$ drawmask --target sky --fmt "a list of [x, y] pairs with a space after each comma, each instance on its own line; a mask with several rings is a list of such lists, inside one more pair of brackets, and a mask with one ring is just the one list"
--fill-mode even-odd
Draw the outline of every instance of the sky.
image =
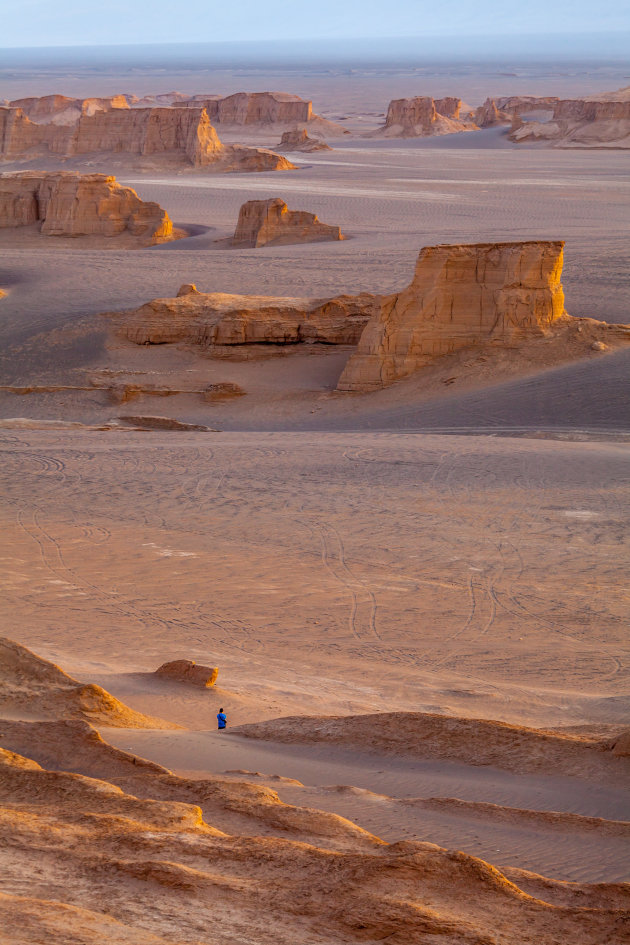
[[340, 0], [227, 0], [138, 0], [105, 0], [104, 5], [76, 0], [5, 0], [0, 48], [13, 47], [198, 42], [365, 38], [514, 34], [612, 32], [630, 29], [630, 0], [529, 0], [515, 4], [505, 0]]

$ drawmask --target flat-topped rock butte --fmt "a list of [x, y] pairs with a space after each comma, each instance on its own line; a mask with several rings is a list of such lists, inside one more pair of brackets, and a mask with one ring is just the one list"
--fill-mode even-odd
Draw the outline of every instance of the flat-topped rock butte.
[[176, 238], [169, 215], [156, 203], [142, 201], [134, 190], [117, 183], [115, 177], [101, 174], [81, 174], [71, 172], [47, 173], [27, 171], [0, 174], [0, 229], [10, 229], [40, 225], [37, 231], [44, 236], [59, 237], [105, 237], [114, 239], [121, 236], [134, 237], [140, 245], [150, 245]]

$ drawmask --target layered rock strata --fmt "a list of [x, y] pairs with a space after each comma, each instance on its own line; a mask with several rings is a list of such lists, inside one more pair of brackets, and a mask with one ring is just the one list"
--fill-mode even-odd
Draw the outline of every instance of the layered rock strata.
[[460, 99], [452, 97], [437, 99], [426, 96], [414, 97], [389, 101], [385, 124], [379, 133], [389, 137], [406, 137], [439, 135], [473, 130], [477, 128], [473, 121], [462, 119], [460, 115], [462, 103]]
[[40, 233], [47, 236], [75, 237], [90, 236], [115, 237], [126, 234], [148, 243], [162, 242], [174, 238], [173, 225], [168, 215], [157, 203], [142, 201], [133, 189], [119, 185], [114, 177], [98, 174], [21, 172], [0, 175], [0, 228], [24, 227], [40, 224]]
[[284, 157], [266, 149], [224, 145], [220, 140], [204, 108], [114, 108], [83, 113], [71, 124], [35, 123], [21, 108], [3, 107], [0, 111], [0, 157], [5, 160], [23, 159], [47, 154], [65, 158], [98, 153], [115, 153], [174, 161], [198, 167], [209, 167], [220, 171], [243, 170], [247, 171], [292, 169], [293, 165]]
[[412, 283], [401, 292], [385, 297], [363, 332], [357, 351], [350, 357], [337, 388], [346, 391], [368, 391], [385, 387], [417, 370], [436, 357], [492, 341], [504, 344], [543, 334], [564, 314], [564, 298], [561, 280], [564, 243], [557, 241], [427, 246], [420, 253]]
[[136, 344], [186, 343], [204, 347], [211, 355], [216, 348], [249, 345], [293, 345], [303, 343], [315, 343], [353, 345], [357, 343], [373, 311], [375, 299], [373, 295], [339, 296], [331, 299], [287, 298], [230, 295], [219, 293], [206, 294], [197, 292], [193, 287], [187, 287], [187, 292], [174, 298], [155, 299], [135, 310], [110, 314], [117, 334]]
[[339, 227], [321, 223], [315, 214], [303, 211], [292, 211], [280, 197], [267, 200], [251, 200], [241, 206], [238, 220], [232, 243], [236, 247], [258, 248], [263, 246], [334, 240], [344, 239]]

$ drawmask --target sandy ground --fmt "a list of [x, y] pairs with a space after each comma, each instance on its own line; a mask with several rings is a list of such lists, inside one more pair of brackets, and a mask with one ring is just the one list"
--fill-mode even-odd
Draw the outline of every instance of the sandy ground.
[[[420, 245], [536, 237], [567, 239], [564, 282], [569, 313], [628, 323], [628, 188], [626, 160], [621, 154], [513, 149], [494, 130], [457, 141], [376, 142], [355, 136], [283, 175], [115, 174], [195, 235], [151, 250], [6, 247], [0, 262], [0, 384], [64, 388], [27, 394], [0, 391], [0, 416], [95, 423], [126, 413], [168, 415], [217, 428], [217, 433], [0, 429], [1, 604], [3, 632], [74, 677], [30, 661], [0, 660], [0, 848], [9, 851], [0, 915], [22, 917], [10, 944], [96, 945], [106, 938], [116, 945], [368, 942], [525, 945], [624, 943], [628, 938], [628, 761], [609, 747], [629, 722], [628, 574], [630, 393], [627, 346], [575, 360], [538, 349], [500, 358], [481, 352], [449, 360], [378, 395], [341, 397], [331, 392], [349, 351], [321, 349], [250, 363], [205, 360], [185, 349], [143, 349], [113, 341], [97, 313], [137, 305], [192, 281], [205, 291], [314, 295], [398, 289], [409, 281]], [[359, 131], [397, 94], [458, 92], [473, 105], [491, 91], [526, 91], [515, 77], [434, 77], [420, 89], [405, 77], [302, 77], [302, 83], [267, 76], [246, 79], [311, 95], [326, 118], [348, 116]], [[234, 252], [214, 243], [232, 233], [239, 206], [249, 198], [277, 195], [350, 233], [345, 242]], [[423, 749], [414, 724], [431, 714], [483, 739], [482, 719], [510, 722], [512, 743], [488, 737], [492, 760], [445, 741], [439, 758]], [[161, 662], [187, 657], [220, 669], [217, 687], [206, 692], [153, 677]], [[177, 383], [182, 394], [115, 405], [101, 388], [121, 377]], [[621, 84], [600, 78], [546, 77], [548, 94], [580, 94]], [[380, 714], [361, 734], [320, 740], [332, 716], [359, 716]], [[222, 380], [241, 384], [245, 397], [205, 404], [193, 391]], [[376, 738], [390, 712], [406, 713], [400, 752]], [[7, 98], [45, 90], [16, 75], [0, 91]], [[121, 76], [102, 77], [80, 85], [83, 93], [119, 91]], [[222, 705], [229, 715], [229, 732], [218, 735], [213, 717]], [[223, 76], [212, 91], [234, 91], [234, 76]], [[78, 79], [67, 78], [57, 90], [76, 95]], [[577, 750], [592, 759], [580, 766], [570, 761]]]

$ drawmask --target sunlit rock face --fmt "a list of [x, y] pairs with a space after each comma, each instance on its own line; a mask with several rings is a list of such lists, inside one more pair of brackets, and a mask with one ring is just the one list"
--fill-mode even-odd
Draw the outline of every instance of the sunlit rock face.
[[147, 242], [159, 242], [173, 237], [173, 225], [168, 215], [157, 203], [142, 201], [133, 189], [119, 185], [114, 177], [98, 174], [21, 172], [0, 175], [0, 228], [20, 227], [40, 224], [41, 235], [70, 237], [91, 236], [115, 237], [125, 233]]
[[220, 140], [204, 107], [178, 108], [165, 107], [131, 108], [116, 107], [84, 111], [71, 123], [33, 122], [22, 108], [2, 107], [0, 111], [0, 157], [6, 161], [46, 155], [55, 155], [63, 159], [80, 155], [113, 153], [180, 163], [199, 168], [209, 167], [221, 171], [258, 171], [292, 169], [293, 165], [284, 157], [266, 149], [224, 145]]
[[383, 298], [379, 309], [370, 320], [339, 381], [338, 389], [350, 391], [367, 391], [382, 388], [414, 372], [436, 357], [491, 341], [507, 343], [545, 332], [564, 312], [564, 298], [561, 280], [564, 243], [559, 242], [524, 242], [424, 247], [419, 256], [413, 281], [404, 291]]
[[233, 240], [233, 246], [255, 248], [267, 245], [278, 245], [344, 239], [339, 227], [321, 223], [315, 214], [302, 211], [291, 211], [283, 200], [278, 197], [268, 200], [251, 200], [241, 206], [238, 221]]

